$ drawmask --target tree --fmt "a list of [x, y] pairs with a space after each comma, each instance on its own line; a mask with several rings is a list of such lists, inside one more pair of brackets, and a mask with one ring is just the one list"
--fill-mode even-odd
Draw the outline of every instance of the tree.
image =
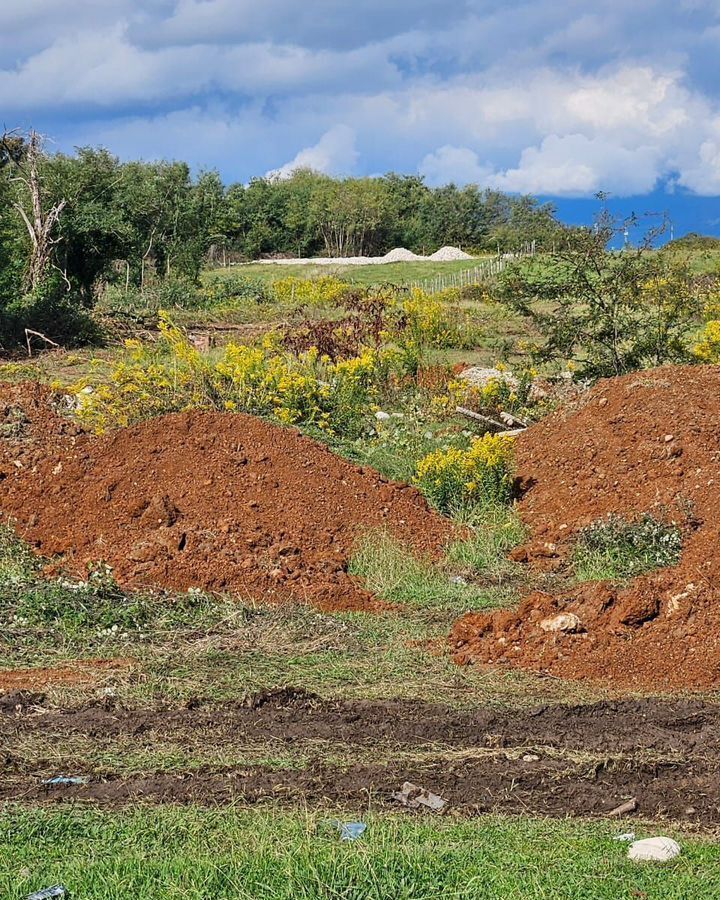
[[52, 261], [53, 248], [59, 239], [53, 234], [67, 201], [62, 198], [48, 208], [40, 170], [44, 155], [42, 138], [34, 129], [29, 134], [24, 150], [14, 158], [10, 157], [15, 167], [14, 180], [24, 187], [24, 195], [14, 202], [13, 206], [20, 216], [27, 230], [30, 240], [30, 250], [26, 271], [26, 286], [29, 292], [36, 290], [40, 285]]
[[619, 252], [607, 250], [611, 239], [636, 223], [634, 219], [617, 224], [604, 213], [593, 228], [578, 229], [567, 232], [563, 247], [551, 257], [541, 257], [524, 261], [506, 270], [502, 278], [501, 297], [533, 320], [544, 341], [538, 352], [543, 359], [575, 360], [585, 375], [596, 377], [621, 374], [636, 369], [684, 359], [688, 356], [687, 337], [696, 324], [706, 286], [695, 280], [686, 266], [652, 250], [658, 230], [651, 231], [639, 245]]

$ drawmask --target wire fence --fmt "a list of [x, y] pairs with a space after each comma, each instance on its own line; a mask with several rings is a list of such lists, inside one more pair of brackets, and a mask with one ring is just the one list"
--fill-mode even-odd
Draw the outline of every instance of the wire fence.
[[439, 274], [410, 282], [410, 287], [419, 289], [431, 294], [451, 288], [458, 288], [480, 284], [502, 272], [507, 266], [521, 258], [535, 255], [535, 242], [525, 244], [520, 251], [499, 255], [478, 264], [470, 268], [445, 274]]

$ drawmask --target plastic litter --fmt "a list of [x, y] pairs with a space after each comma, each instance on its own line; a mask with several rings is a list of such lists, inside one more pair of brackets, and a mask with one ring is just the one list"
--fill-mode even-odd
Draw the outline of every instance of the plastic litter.
[[634, 831], [624, 833], [613, 836], [613, 840], [617, 842], [630, 842], [635, 841], [636, 836]]
[[73, 776], [69, 777], [65, 776], [58, 776], [42, 781], [42, 784], [47, 786], [62, 785], [81, 785], [88, 784], [90, 780], [88, 776]]
[[664, 836], [659, 836], [636, 841], [630, 845], [628, 852], [628, 856], [631, 860], [638, 861], [648, 861], [667, 862], [679, 856], [681, 851], [680, 846], [673, 840]]
[[50, 900], [50, 898], [69, 898], [69, 893], [66, 887], [62, 885], [56, 885], [38, 891], [28, 895], [27, 900]]
[[360, 838], [367, 829], [367, 824], [360, 822], [352, 822], [344, 823], [338, 822], [337, 825], [340, 831], [340, 837], [342, 841], [354, 841]]
[[400, 791], [391, 793], [391, 799], [398, 801], [405, 807], [416, 809], [423, 805], [435, 812], [439, 812], [444, 809], [448, 801], [436, 794], [418, 786], [410, 782], [405, 782]]

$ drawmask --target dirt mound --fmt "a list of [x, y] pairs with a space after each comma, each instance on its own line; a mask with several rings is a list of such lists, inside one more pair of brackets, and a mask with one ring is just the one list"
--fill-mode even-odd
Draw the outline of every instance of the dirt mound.
[[64, 435], [65, 423], [49, 419], [50, 452], [30, 443], [25, 450], [16, 442], [7, 443], [0, 457], [1, 510], [16, 520], [19, 532], [44, 556], [62, 556], [65, 569], [84, 575], [90, 562], [108, 562], [120, 584], [132, 587], [194, 588], [237, 593], [252, 598], [303, 599], [329, 609], [369, 609], [380, 605], [346, 570], [357, 538], [367, 528], [386, 528], [420, 553], [438, 554], [452, 534], [452, 523], [431, 511], [417, 489], [383, 480], [375, 471], [356, 467], [300, 433], [240, 414], [194, 412], [167, 416], [99, 438], [88, 435]]
[[[720, 483], [720, 367], [669, 367], [602, 381], [577, 404], [528, 429], [517, 441], [518, 471], [526, 489], [518, 510], [532, 531], [532, 540], [517, 556], [544, 566], [562, 563], [578, 530], [612, 512], [631, 519], [647, 512], [679, 522], [683, 529], [683, 550], [679, 565], [642, 576], [623, 589], [604, 583], [587, 583], [556, 596], [536, 591], [524, 600], [518, 611], [467, 615], [457, 622], [451, 637], [457, 661], [511, 664], [560, 676], [611, 680], [618, 684], [660, 690], [682, 687], [701, 688], [720, 685], [720, 524], [717, 494]], [[549, 630], [549, 619], [567, 613], [560, 630]]]

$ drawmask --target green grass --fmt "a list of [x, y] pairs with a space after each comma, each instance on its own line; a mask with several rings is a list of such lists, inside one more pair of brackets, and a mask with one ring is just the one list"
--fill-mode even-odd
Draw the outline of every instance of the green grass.
[[362, 578], [369, 589], [379, 597], [390, 602], [426, 608], [449, 610], [459, 613], [498, 605], [499, 599], [494, 590], [467, 583], [462, 576], [453, 574], [428, 561], [419, 559], [386, 532], [378, 531], [367, 535], [360, 544], [351, 561], [350, 572]]
[[[161, 808], [114, 812], [76, 809], [48, 810], [9, 806], [0, 819], [0, 895], [6, 900], [20, 900], [32, 891], [55, 883], [65, 884], [74, 900], [299, 900], [438, 900], [630, 900], [635, 897], [671, 900], [720, 897], [720, 847], [708, 840], [679, 835], [683, 852], [677, 861], [667, 865], [636, 865], [626, 859], [627, 845], [611, 840], [618, 824], [538, 821], [493, 816], [466, 821], [416, 816], [364, 815], [368, 829], [358, 842], [341, 843], [334, 820], [348, 821], [343, 811], [329, 810], [325, 813]], [[649, 833], [638, 827], [639, 837]]]
[[473, 573], [480, 573], [500, 583], [508, 577], [517, 576], [521, 570], [519, 566], [508, 559], [507, 554], [525, 539], [527, 532], [514, 508], [498, 505], [490, 504], [463, 511], [457, 517], [459, 521], [472, 529], [472, 535], [469, 539], [457, 542], [449, 548], [448, 557], [450, 562], [468, 569]]
[[[460, 706], [482, 702], [525, 705], [551, 698], [572, 701], [598, 695], [584, 686], [540, 679], [522, 672], [487, 673], [472, 667], [459, 668], [452, 662], [447, 637], [458, 614], [467, 610], [495, 606], [514, 600], [512, 585], [516, 573], [503, 554], [521, 533], [511, 512], [475, 514], [472, 536], [451, 548], [449, 563], [434, 566], [420, 562], [390, 541], [354, 561], [355, 570], [365, 567], [377, 590], [400, 607], [385, 614], [348, 613], [330, 615], [296, 604], [265, 606], [223, 596], [125, 593], [103, 578], [82, 584], [41, 578], [37, 560], [9, 529], [0, 530], [0, 666], [5, 668], [63, 666], [78, 659], [132, 657], [132, 666], [106, 671], [95, 681], [79, 685], [54, 684], [45, 689], [52, 703], [65, 706], [110, 692], [120, 701], [137, 706], [162, 701], [178, 704], [196, 696], [218, 701], [238, 699], [255, 690], [287, 684], [299, 685], [327, 697], [368, 698], [437, 698]], [[459, 574], [467, 583], [450, 580]]]
[[359, 544], [350, 564], [350, 572], [362, 578], [373, 593], [388, 602], [459, 613], [505, 605], [515, 599], [513, 593], [502, 590], [503, 582], [518, 574], [518, 567], [507, 559], [507, 552], [523, 540], [524, 529], [513, 508], [496, 505], [467, 509], [457, 517], [468, 530], [469, 536], [453, 543], [448, 549], [447, 558], [441, 564], [419, 558], [385, 531], [368, 532]]
[[374, 264], [365, 266], [268, 264], [253, 263], [211, 270], [204, 273], [203, 278], [220, 277], [232, 277], [238, 275], [270, 281], [278, 280], [289, 277], [311, 278], [331, 275], [360, 285], [383, 284], [405, 285], [411, 282], [445, 276], [472, 269], [491, 256], [467, 260], [461, 260], [445, 262], [434, 262], [428, 261], [391, 263], [379, 265]]

